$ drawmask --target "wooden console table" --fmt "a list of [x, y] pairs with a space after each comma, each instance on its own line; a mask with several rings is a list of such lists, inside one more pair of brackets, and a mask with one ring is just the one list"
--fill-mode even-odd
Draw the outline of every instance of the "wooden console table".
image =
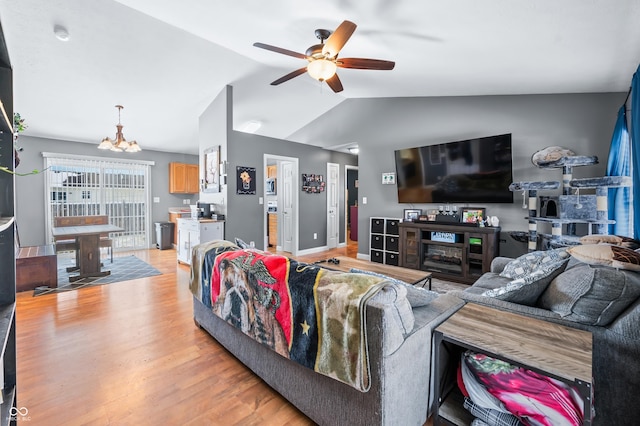
[[592, 382], [592, 333], [541, 320], [472, 303], [468, 303], [435, 329], [434, 371], [438, 372], [435, 378], [434, 425], [446, 424], [469, 425], [473, 417], [461, 405], [462, 396], [457, 387], [456, 380], [456, 368], [462, 352], [467, 349], [485, 354], [556, 379], [575, 386], [584, 402], [584, 425], [591, 425], [593, 393]]

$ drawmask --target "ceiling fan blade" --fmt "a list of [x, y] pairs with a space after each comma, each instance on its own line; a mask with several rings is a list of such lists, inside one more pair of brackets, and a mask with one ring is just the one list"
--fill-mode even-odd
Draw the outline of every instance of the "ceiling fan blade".
[[346, 20], [343, 21], [329, 37], [324, 44], [322, 52], [325, 56], [332, 58], [336, 56], [349, 39], [357, 27], [355, 23]]
[[384, 70], [391, 70], [395, 67], [395, 62], [391, 61], [375, 59], [359, 58], [342, 58], [335, 61], [338, 67], [354, 69]]
[[253, 44], [253, 46], [264, 49], [294, 57], [302, 59], [307, 59], [307, 56], [301, 53], [296, 52], [282, 48], [258, 42], [257, 42]]
[[342, 84], [337, 74], [337, 73], [327, 80], [326, 81], [326, 82], [332, 90], [336, 93], [340, 92], [344, 89], [343, 88]]
[[272, 82], [271, 85], [278, 85], [289, 80], [298, 76], [305, 73], [307, 71], [307, 67], [303, 67], [292, 72]]

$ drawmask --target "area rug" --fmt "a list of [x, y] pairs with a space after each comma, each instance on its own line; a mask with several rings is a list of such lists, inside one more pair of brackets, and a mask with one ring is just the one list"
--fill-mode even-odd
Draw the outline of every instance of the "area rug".
[[66, 268], [73, 265], [73, 261], [62, 258], [58, 263], [58, 288], [38, 287], [34, 290], [34, 296], [46, 294], [76, 290], [84, 287], [100, 285], [148, 277], [162, 274], [157, 269], [135, 256], [131, 256], [115, 257], [112, 264], [109, 260], [104, 260], [102, 270], [110, 270], [111, 274], [103, 277], [91, 278], [87, 278], [71, 283], [69, 281], [69, 275], [77, 274], [77, 272], [67, 273]]

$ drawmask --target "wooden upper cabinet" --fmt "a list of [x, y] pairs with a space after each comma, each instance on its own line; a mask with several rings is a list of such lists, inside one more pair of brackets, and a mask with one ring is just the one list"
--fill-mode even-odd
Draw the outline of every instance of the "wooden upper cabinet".
[[199, 193], [199, 166], [196, 164], [186, 164], [186, 193], [193, 193], [191, 194]]
[[277, 166], [275, 165], [271, 165], [273, 166], [267, 166], [267, 177], [270, 178], [277, 178]]
[[198, 182], [199, 178], [199, 170], [198, 165], [179, 163], [169, 163], [169, 193], [199, 193], [199, 187]]

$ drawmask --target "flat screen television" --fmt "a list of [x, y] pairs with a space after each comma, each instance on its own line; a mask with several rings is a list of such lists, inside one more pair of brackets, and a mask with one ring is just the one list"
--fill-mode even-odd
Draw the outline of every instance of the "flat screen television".
[[512, 165], [511, 134], [499, 135], [433, 145], [395, 150], [395, 157], [398, 197], [399, 203], [513, 203], [513, 193], [508, 189], [512, 181]]

